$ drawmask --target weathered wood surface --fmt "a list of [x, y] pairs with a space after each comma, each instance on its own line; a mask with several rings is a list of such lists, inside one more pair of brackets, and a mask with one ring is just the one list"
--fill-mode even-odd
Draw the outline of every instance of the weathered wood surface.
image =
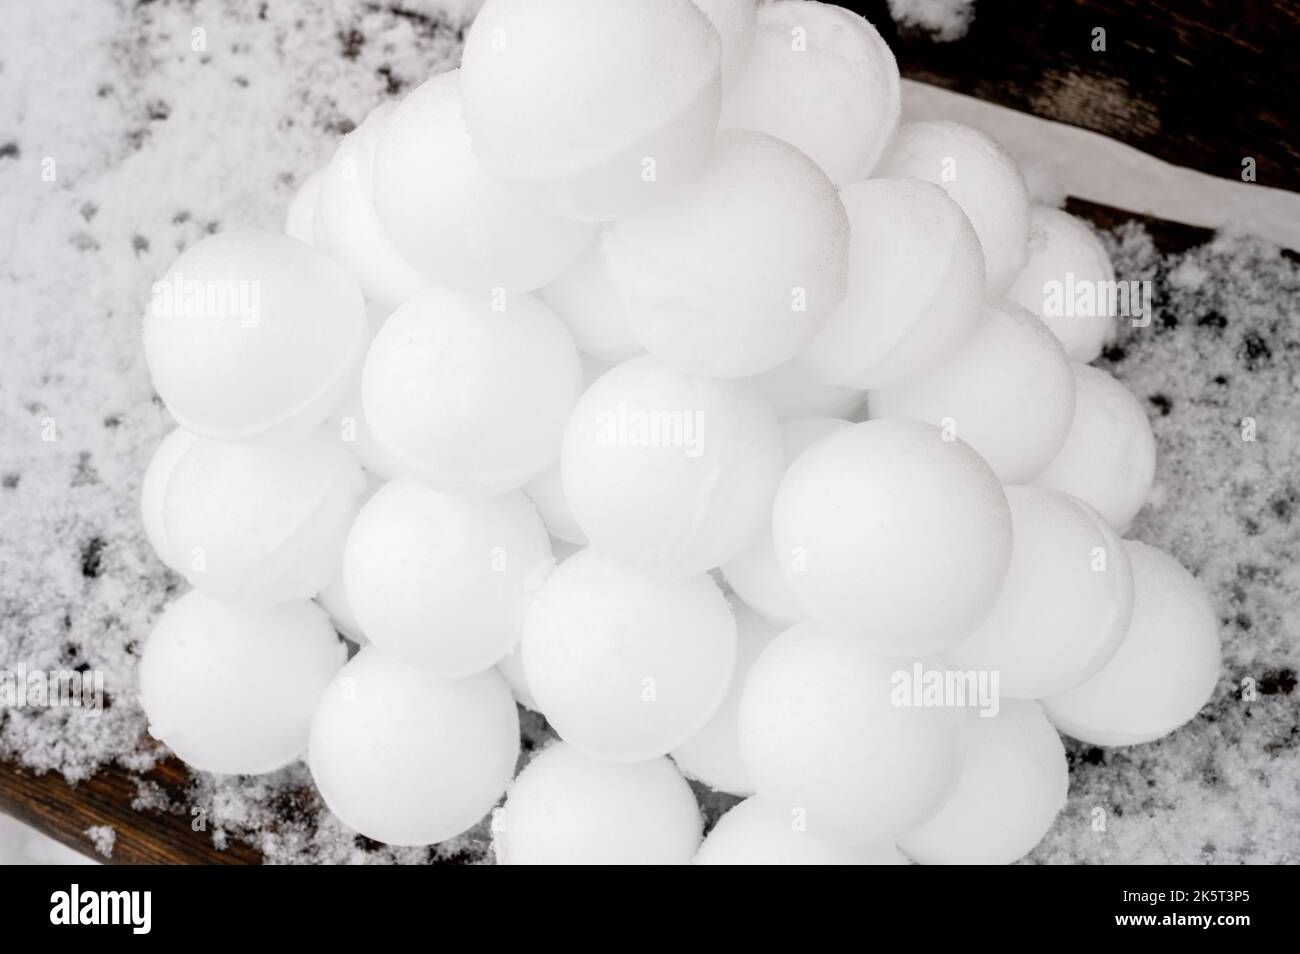
[[[895, 28], [884, 0], [847, 1], [877, 23], [894, 50], [904, 76], [1109, 136], [1170, 162], [1222, 177], [1241, 180], [1243, 159], [1254, 158], [1258, 183], [1300, 192], [1300, 68], [1295, 50], [1300, 43], [1300, 0], [980, 0], [968, 34], [957, 42], [937, 43], [923, 35]], [[1096, 29], [1105, 30], [1105, 50], [1093, 50]]]

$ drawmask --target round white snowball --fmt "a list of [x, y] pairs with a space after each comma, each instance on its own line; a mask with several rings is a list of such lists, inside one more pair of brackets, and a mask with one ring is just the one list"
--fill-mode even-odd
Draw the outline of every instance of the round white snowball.
[[848, 294], [800, 357], [816, 377], [833, 384], [867, 389], [899, 385], [935, 366], [952, 353], [977, 325], [985, 292], [984, 257], [976, 234], [964, 212], [940, 187], [914, 179], [874, 179], [845, 187], [840, 192], [851, 223]]
[[784, 816], [757, 798], [748, 798], [726, 812], [706, 837], [694, 860], [695, 865], [906, 865], [907, 859], [892, 845], [863, 848], [848, 847], [812, 836], [799, 827], [797, 816]]
[[1123, 384], [1106, 372], [1089, 365], [1073, 364], [1076, 397], [1074, 413], [1068, 436], [1059, 452], [1035, 480], [1037, 484], [1075, 496], [1097, 510], [1121, 535], [1126, 532], [1150, 493], [1154, 479], [1156, 450], [1154, 436], [1144, 407]]
[[848, 288], [849, 221], [833, 183], [803, 154], [784, 142], [762, 133], [735, 131], [719, 134], [709, 162], [699, 176], [611, 226], [601, 240], [610, 275], [626, 307], [633, 332], [645, 348], [679, 370], [711, 377], [744, 377], [768, 371], [792, 359], [818, 331]]
[[507, 295], [498, 311], [495, 298], [430, 288], [410, 299], [389, 317], [371, 347], [363, 372], [362, 397], [367, 422], [378, 446], [408, 472], [444, 492], [488, 496], [521, 487], [556, 459], [566, 421], [580, 391], [581, 373], [577, 350], [564, 326], [547, 307], [529, 295]]
[[359, 126], [343, 138], [325, 169], [314, 222], [316, 245], [328, 252], [356, 278], [366, 298], [392, 308], [432, 282], [431, 276], [407, 259], [390, 238], [376, 211], [375, 189], [379, 178], [376, 174], [376, 147], [397, 107], [395, 103], [385, 103], [373, 110]]
[[164, 507], [165, 493], [176, 465], [198, 438], [182, 428], [175, 428], [159, 444], [149, 462], [142, 481], [141, 498], [141, 515], [146, 537], [161, 561], [169, 568], [183, 575], [185, 561], [176, 558], [167, 535]]
[[328, 808], [348, 827], [374, 840], [397, 846], [426, 845], [446, 840], [469, 829], [491, 810], [510, 782], [520, 750], [518, 713], [508, 688], [496, 671], [485, 671], [460, 680], [445, 680], [413, 669], [369, 646], [362, 649], [337, 675], [322, 695], [311, 722], [308, 762], [314, 780]]
[[884, 177], [915, 177], [941, 186], [969, 217], [983, 249], [989, 293], [999, 295], [1006, 291], [1026, 263], [1029, 226], [1029, 192], [1014, 159], [999, 144], [984, 133], [963, 124], [943, 120], [902, 123], [890, 149], [885, 153], [875, 174]]
[[799, 148], [816, 162], [837, 185], [868, 176], [896, 130], [901, 108], [899, 72], [892, 52], [871, 23], [851, 11], [829, 4], [789, 0], [778, 0], [760, 7], [754, 53], [734, 92], [725, 100], [719, 125], [723, 129], [746, 129], [768, 133]]
[[552, 562], [549, 537], [533, 505], [518, 491], [483, 499], [446, 495], [412, 480], [400, 478], [384, 485], [359, 512], [348, 537], [343, 560], [343, 578], [353, 610], [368, 639], [394, 659], [445, 678], [460, 678], [492, 666], [512, 649], [518, 640], [525, 609], [546, 578]]
[[1064, 445], [1074, 412], [1074, 376], [1062, 346], [1039, 319], [1018, 305], [1001, 303], [984, 306], [982, 322], [953, 355], [935, 368], [900, 385], [870, 393], [868, 404], [871, 418], [900, 418], [922, 421], [941, 427], [951, 424], [953, 432], [983, 457], [1004, 484], [1025, 484], [1042, 471]]
[[617, 364], [643, 353], [645, 349], [635, 337], [625, 307], [611, 278], [599, 243], [595, 243], [572, 267], [538, 292], [538, 297], [552, 308], [569, 329], [580, 351], [606, 364]]
[[324, 170], [320, 169], [313, 173], [304, 181], [295, 194], [287, 211], [284, 232], [290, 237], [306, 243], [314, 242], [316, 207], [324, 176]]
[[737, 650], [736, 624], [726, 601], [712, 578], [704, 574], [680, 580], [653, 578], [621, 567], [585, 549], [555, 568], [525, 614], [522, 651], [527, 683], [548, 720], [565, 741], [593, 757], [613, 761], [639, 761], [665, 754], [692, 738], [709, 721], [724, 699], [734, 668]]
[[768, 402], [779, 420], [784, 423], [795, 419], [816, 417], [851, 418], [857, 413], [864, 401], [864, 392], [859, 389], [823, 383], [812, 372], [803, 361], [796, 359], [753, 378], [751, 382]]
[[174, 418], [185, 428], [201, 436], [228, 441], [270, 440], [304, 435], [322, 421], [339, 400], [368, 341], [364, 301], [356, 282], [323, 251], [275, 232], [240, 230], [211, 235], [184, 252], [161, 281], [155, 283], [144, 323], [144, 347], [154, 386]]
[[273, 602], [314, 596], [337, 575], [347, 531], [358, 508], [367, 483], [359, 466], [328, 433], [317, 430], [304, 439], [274, 446], [242, 445], [198, 439], [176, 461], [162, 498], [165, 535], [175, 560], [190, 583], [211, 596], [242, 602]]
[[488, 174], [474, 154], [462, 114], [459, 69], [432, 78], [406, 97], [391, 116], [375, 149], [374, 203], [380, 220], [403, 255], [440, 285], [486, 291], [498, 287], [517, 293], [533, 291], [562, 273], [594, 242], [596, 227], [563, 219], [536, 206]]
[[855, 424], [812, 444], [789, 466], [773, 507], [773, 539], [785, 578], [808, 616], [855, 632], [881, 652], [907, 655], [941, 650], [967, 634], [991, 609], [1011, 558], [1011, 521], [1005, 494], [990, 467], [961, 440], [946, 440], [939, 429], [912, 421], [878, 420]]
[[736, 555], [763, 531], [783, 467], [780, 427], [768, 406], [749, 385], [693, 377], [671, 370], [649, 355], [616, 366], [593, 383], [575, 407], [564, 437], [560, 464], [568, 504], [594, 549], [651, 572], [689, 576], [707, 571]]
[[740, 795], [752, 794], [753, 786], [740, 755], [737, 720], [740, 698], [748, 671], [766, 646], [777, 634], [777, 629], [744, 604], [732, 603], [737, 633], [737, 650], [735, 667], [725, 699], [706, 725], [671, 753], [675, 762], [686, 776], [704, 783], [714, 790]]
[[[785, 818], [798, 818], [809, 834], [844, 846], [863, 847], [890, 843], [898, 836], [919, 826], [939, 810], [956, 784], [963, 765], [969, 710], [961, 708], [894, 705], [894, 675], [912, 664], [875, 656], [855, 634], [808, 621], [782, 633], [766, 648], [749, 673], [738, 714], [741, 752], [759, 797]], [[938, 659], [923, 663], [927, 669], [939, 669]]]
[[999, 671], [1000, 691], [1005, 698], [1039, 699], [1081, 684], [1105, 665], [1119, 646], [1133, 609], [1134, 585], [1128, 557], [1117, 534], [1092, 510], [1074, 498], [1037, 487], [1009, 487], [1006, 494], [1011, 507], [1013, 544], [1011, 564], [996, 604], [979, 627], [943, 656], [955, 669]]
[[1069, 771], [1063, 744], [1038, 703], [1006, 699], [995, 717], [973, 719], [965, 765], [956, 789], [939, 813], [917, 830], [902, 837], [898, 844], [911, 858], [923, 864], [1007, 865], [1029, 853], [1043, 838], [1066, 803]]
[[669, 865], [689, 863], [701, 840], [702, 818], [692, 790], [668, 759], [660, 758], [628, 765], [596, 761], [560, 741], [536, 755], [518, 776], [495, 823], [494, 846], [498, 863], [514, 865]]
[[274, 771], [298, 759], [306, 748], [311, 715], [322, 692], [346, 659], [346, 647], [339, 640], [324, 611], [304, 599], [263, 606], [224, 604], [193, 590], [166, 607], [145, 644], [140, 666], [140, 696], [151, 733], [195, 769], [223, 774], [259, 774]]
[[1192, 719], [1211, 698], [1218, 679], [1221, 662], [1217, 615], [1203, 585], [1167, 553], [1138, 541], [1124, 540], [1134, 576], [1135, 604], [1128, 630], [1117, 652], [1101, 670], [1079, 686], [1044, 701], [1052, 722], [1066, 735], [1099, 746], [1135, 745], [1159, 739]]
[[1008, 299], [1022, 305], [1040, 317], [1063, 344], [1071, 360], [1087, 363], [1095, 359], [1115, 330], [1112, 302], [1107, 291], [1116, 278], [1110, 258], [1100, 240], [1088, 224], [1061, 210], [1036, 204], [1031, 209], [1029, 223], [1028, 260], [1005, 295]]
[[[783, 628], [808, 618], [782, 570], [783, 558], [777, 555], [770, 525], [746, 548], [720, 568], [726, 581], [740, 598], [771, 622]], [[781, 429], [787, 467], [812, 443], [849, 425], [848, 421], [835, 418], [813, 417], [786, 422]], [[796, 560], [798, 554], [786, 554], [783, 560]]]
[[462, 63], [462, 89], [465, 117], [476, 154], [493, 174], [531, 189], [540, 201], [567, 218], [605, 222], [658, 199], [691, 177], [703, 162], [715, 133], [721, 98], [721, 41], [705, 15], [689, 0], [487, 0], [466, 39]]
[[722, 83], [724, 97], [732, 91], [745, 71], [753, 51], [757, 29], [758, 0], [694, 0], [695, 4], [704, 12], [719, 35], [721, 42], [721, 61]]

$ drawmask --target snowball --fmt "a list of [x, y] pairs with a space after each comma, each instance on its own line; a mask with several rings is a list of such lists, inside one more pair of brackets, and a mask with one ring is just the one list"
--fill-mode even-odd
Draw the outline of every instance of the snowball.
[[1104, 666], [1118, 648], [1133, 609], [1134, 589], [1130, 563], [1119, 538], [1094, 511], [1073, 498], [1037, 487], [1007, 487], [1012, 517], [1013, 544], [1011, 564], [995, 607], [972, 634], [943, 655], [957, 669], [998, 671], [1002, 696], [1037, 700], [1080, 684]]
[[1062, 732], [1087, 743], [1103, 746], [1135, 745], [1159, 739], [1193, 718], [1212, 696], [1221, 669], [1217, 615], [1203, 585], [1167, 553], [1135, 540], [1123, 540], [1133, 570], [1135, 599], [1131, 622], [1117, 652], [1099, 672], [1077, 687], [1044, 700], [1049, 717]]
[[756, 798], [749, 798], [736, 805], [723, 815], [705, 839], [695, 858], [695, 863], [703, 865], [848, 865], [907, 864], [906, 860], [893, 845], [854, 849], [817, 838], [800, 829], [797, 812], [786, 817]]
[[849, 222], [835, 187], [807, 157], [787, 144], [758, 132], [720, 133], [709, 162], [699, 176], [611, 226], [601, 240], [610, 275], [626, 307], [632, 331], [645, 348], [679, 370], [715, 377], [743, 377], [767, 371], [790, 360], [814, 335], [846, 294], [848, 276]]
[[983, 252], [966, 214], [939, 187], [913, 179], [878, 179], [846, 186], [840, 193], [852, 225], [848, 294], [800, 357], [816, 377], [830, 383], [861, 388], [883, 388], [905, 383], [948, 357], [976, 325], [985, 291]]
[[915, 177], [941, 186], [969, 217], [983, 249], [989, 293], [997, 296], [1005, 292], [1026, 262], [1029, 225], [1029, 194], [1022, 176], [1011, 156], [990, 137], [971, 127], [951, 121], [919, 121], [902, 123], [890, 149], [882, 158], [875, 175], [887, 177]]
[[1070, 430], [1063, 447], [1035, 480], [1037, 484], [1075, 496], [1097, 510], [1121, 535], [1126, 532], [1151, 490], [1154, 478], [1156, 448], [1151, 426], [1144, 407], [1116, 378], [1097, 368], [1074, 363], [1076, 402]]
[[290, 237], [306, 243], [312, 243], [314, 238], [317, 200], [320, 194], [324, 175], [324, 168], [311, 174], [301, 185], [291, 201], [286, 217], [284, 232]]
[[[774, 624], [784, 627], [807, 618], [785, 576], [776, 552], [770, 525], [744, 550], [721, 567], [724, 578], [740, 598]], [[849, 425], [849, 421], [833, 418], [805, 418], [787, 422], [782, 428], [786, 468], [812, 443]]]
[[736, 663], [725, 698], [707, 724], [670, 754], [686, 777], [698, 780], [715, 790], [741, 795], [752, 794], [753, 787], [740, 755], [737, 725], [737, 715], [740, 697], [748, 671], [766, 646], [777, 633], [777, 629], [744, 604], [732, 604], [737, 634]]
[[442, 491], [486, 496], [516, 489], [545, 469], [557, 456], [565, 424], [579, 393], [581, 372], [576, 348], [560, 320], [544, 305], [529, 295], [475, 296], [432, 287], [411, 298], [390, 316], [369, 350], [362, 379], [362, 398], [367, 420], [376, 443], [404, 469]]
[[[804, 824], [809, 834], [844, 846], [865, 847], [887, 843], [924, 822], [939, 810], [957, 782], [964, 758], [968, 709], [894, 705], [891, 682], [909, 664], [874, 655], [854, 633], [807, 621], [787, 630], [770, 643], [750, 670], [739, 708], [739, 735], [742, 754], [760, 798], [781, 816]], [[938, 669], [937, 659], [924, 664]]]
[[531, 189], [540, 201], [566, 217], [588, 221], [608, 220], [655, 201], [691, 177], [703, 162], [715, 132], [721, 99], [721, 41], [705, 15], [689, 0], [488, 0], [466, 38], [462, 62], [462, 89], [465, 117], [475, 152], [492, 173]]
[[142, 480], [141, 497], [141, 513], [143, 526], [147, 538], [160, 560], [171, 569], [183, 575], [186, 560], [177, 558], [168, 539], [164, 511], [164, 501], [166, 490], [176, 465], [198, 438], [182, 428], [176, 428], [161, 441], [150, 460]]
[[691, 789], [666, 757], [632, 764], [617, 764], [594, 760], [562, 742], [553, 744], [534, 757], [517, 778], [499, 815], [494, 820], [494, 845], [498, 863], [517, 865], [687, 864], [701, 841], [702, 818]]
[[864, 392], [858, 389], [822, 383], [801, 360], [796, 359], [754, 378], [750, 381], [768, 401], [779, 421], [786, 422], [794, 419], [816, 417], [851, 418], [856, 414], [864, 400]]
[[585, 549], [555, 569], [528, 609], [523, 625], [522, 654], [527, 683], [548, 720], [564, 740], [592, 757], [614, 761], [639, 761], [665, 754], [693, 737], [721, 705], [733, 672], [737, 649], [736, 625], [725, 599], [707, 574], [677, 580], [654, 578], [621, 567]]
[[574, 516], [595, 550], [648, 571], [684, 576], [699, 574], [729, 559], [754, 540], [766, 525], [783, 466], [780, 428], [767, 404], [747, 384], [698, 378], [673, 371], [648, 355], [615, 367], [592, 384], [575, 407], [564, 436], [561, 463], [565, 492]]
[[359, 126], [343, 138], [325, 169], [314, 221], [315, 244], [329, 253], [356, 278], [366, 298], [392, 308], [432, 282], [431, 277], [404, 256], [387, 233], [377, 214], [375, 202], [377, 145], [397, 107], [392, 103], [385, 103], [373, 110]]
[[968, 633], [991, 609], [1011, 558], [1011, 523], [1005, 495], [990, 467], [965, 442], [946, 440], [938, 429], [914, 421], [876, 420], [849, 426], [809, 446], [790, 466], [776, 496], [772, 520], [774, 545], [785, 577], [808, 616], [855, 631], [879, 651], [903, 655], [940, 650]]
[[492, 666], [513, 648], [519, 637], [524, 611], [549, 571], [552, 559], [548, 535], [532, 504], [518, 491], [483, 499], [449, 496], [412, 480], [399, 478], [386, 484], [360, 511], [348, 537], [343, 560], [343, 577], [351, 606], [366, 637], [393, 659], [445, 678], [459, 678]]
[[597, 242], [571, 268], [538, 292], [538, 296], [564, 321], [581, 352], [607, 364], [616, 364], [643, 353], [644, 349], [634, 335], [624, 306], [610, 277], [603, 253]]
[[322, 695], [311, 722], [308, 761], [316, 786], [329, 809], [347, 826], [365, 836], [390, 845], [425, 845], [449, 839], [473, 826], [491, 809], [509, 784], [519, 753], [518, 713], [506, 684], [495, 671], [485, 671], [461, 680], [443, 680], [396, 661], [372, 645], [364, 648], [341, 670]]
[[1063, 744], [1037, 702], [1006, 700], [995, 717], [972, 719], [965, 765], [955, 791], [938, 814], [919, 829], [899, 839], [900, 847], [913, 859], [924, 864], [1009, 864], [1029, 853], [1047, 833], [1066, 803], [1069, 771]]
[[871, 23], [851, 11], [829, 4], [788, 0], [779, 0], [760, 7], [753, 55], [734, 92], [726, 99], [719, 124], [721, 129], [747, 129], [767, 133], [793, 145], [811, 157], [837, 185], [868, 176], [898, 126], [901, 105], [899, 72], [892, 52]]
[[270, 602], [315, 596], [337, 574], [345, 538], [366, 484], [362, 471], [329, 434], [317, 430], [304, 439], [274, 446], [229, 444], [205, 439], [196, 440], [176, 461], [161, 500], [166, 539], [181, 571], [191, 584], [213, 597], [246, 602]]
[[304, 435], [323, 420], [342, 395], [350, 372], [365, 350], [367, 335], [364, 304], [358, 285], [323, 252], [307, 244], [273, 232], [238, 230], [211, 235], [182, 253], [164, 279], [154, 285], [152, 302], [144, 319], [144, 346], [153, 384], [172, 416], [185, 428], [199, 435], [229, 441], [265, 440]]
[[756, 36], [758, 0], [694, 0], [695, 4], [707, 16], [719, 35], [721, 42], [721, 62], [722, 84], [724, 97], [732, 91], [745, 71], [753, 51]]
[[432, 78], [408, 95], [392, 114], [375, 148], [374, 204], [395, 245], [411, 262], [443, 286], [462, 287], [484, 292], [499, 287], [515, 293], [534, 291], [570, 267], [595, 240], [595, 226], [566, 220], [543, 210], [487, 174], [473, 151], [462, 115], [459, 69]]
[[152, 734], [194, 769], [225, 774], [263, 774], [294, 762], [306, 748], [311, 714], [322, 691], [343, 664], [347, 654], [323, 611], [311, 602], [296, 600], [261, 607], [218, 602], [194, 590], [167, 606], [147, 640], [140, 664], [140, 697]]
[[1095, 359], [1115, 330], [1114, 308], [1110, 292], [1115, 280], [1114, 269], [1106, 250], [1088, 224], [1061, 210], [1035, 204], [1031, 209], [1029, 221], [1028, 259], [1007, 292], [1006, 297], [1039, 315], [1064, 346], [1071, 360], [1087, 363]]
[[1074, 376], [1062, 346], [1035, 316], [1015, 304], [1003, 303], [984, 306], [981, 323], [952, 356], [937, 367], [898, 386], [870, 393], [868, 402], [871, 418], [906, 418], [949, 428], [983, 457], [1004, 484], [1025, 484], [1045, 468], [1064, 444], [1074, 411]]

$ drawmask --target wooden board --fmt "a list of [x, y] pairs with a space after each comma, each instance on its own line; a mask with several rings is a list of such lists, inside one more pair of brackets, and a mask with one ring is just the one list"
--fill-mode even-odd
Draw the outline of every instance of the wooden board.
[[[1300, 38], [1300, 0], [979, 0], [969, 33], [957, 42], [938, 43], [915, 31], [898, 31], [888, 13], [887, 0], [859, 0], [843, 5], [856, 7], [877, 25], [895, 53], [903, 76], [1106, 135], [1170, 162], [1240, 182], [1243, 158], [1254, 158], [1258, 183], [1300, 192], [1300, 137], [1295, 133], [1300, 110], [1300, 70], [1294, 50]], [[1106, 50], [1093, 50], [1095, 29], [1105, 29]]]

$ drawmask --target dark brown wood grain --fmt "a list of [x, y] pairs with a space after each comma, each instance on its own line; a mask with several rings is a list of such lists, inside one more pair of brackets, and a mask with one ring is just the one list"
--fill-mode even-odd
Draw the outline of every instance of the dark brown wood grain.
[[[138, 791], [136, 779], [150, 780], [166, 791], [175, 805], [185, 805], [184, 793], [191, 783], [185, 765], [173, 759], [159, 765], [155, 770], [138, 777], [116, 766], [105, 769], [91, 779], [73, 786], [56, 773], [36, 775], [10, 762], [0, 762], [0, 811], [13, 816], [74, 849], [102, 861], [120, 864], [257, 864], [262, 857], [246, 845], [231, 843], [226, 850], [217, 850], [208, 831], [195, 831], [188, 811], [161, 813], [131, 808]], [[85, 830], [98, 825], [111, 825], [117, 835], [110, 860], [98, 855]]]
[[[853, 5], [877, 25], [896, 53], [902, 75], [1109, 136], [1173, 163], [1239, 181], [1244, 157], [1254, 158], [1258, 183], [1300, 192], [1300, 137], [1295, 133], [1300, 110], [1300, 72], [1296, 51], [1300, 44], [1300, 0], [979, 0], [969, 33], [957, 42], [939, 43], [913, 31], [899, 31], [889, 16], [886, 0], [860, 0]], [[1093, 51], [1093, 30], [1105, 29], [1106, 51]]]

